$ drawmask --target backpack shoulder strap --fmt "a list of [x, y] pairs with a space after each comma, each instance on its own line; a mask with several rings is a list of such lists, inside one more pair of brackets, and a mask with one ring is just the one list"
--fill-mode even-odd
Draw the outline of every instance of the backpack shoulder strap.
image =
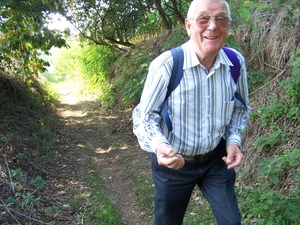
[[184, 58], [183, 51], [181, 46], [179, 46], [170, 50], [173, 57], [173, 66], [166, 96], [165, 100], [162, 106], [162, 116], [166, 124], [169, 131], [169, 132], [173, 129], [171, 121], [169, 117], [167, 106], [166, 101], [167, 103], [167, 99], [176, 88], [180, 82], [181, 79], [183, 74], [183, 64]]
[[180, 46], [177, 47], [170, 50], [173, 57], [173, 67], [170, 79], [166, 96], [167, 99], [170, 95], [176, 88], [180, 82], [181, 79], [183, 74], [183, 56], [184, 58], [182, 47]]
[[[231, 76], [235, 83], [237, 83], [237, 81], [240, 75], [240, 70], [241, 68], [239, 60], [235, 52], [232, 50], [224, 46], [222, 48], [226, 54], [228, 58], [229, 58], [233, 65], [234, 66], [230, 66]], [[238, 99], [245, 108], [246, 110], [247, 108], [246, 104], [244, 100], [238, 92], [235, 92], [235, 98]]]
[[235, 83], [237, 83], [237, 81], [240, 75], [240, 70], [241, 68], [239, 60], [234, 51], [224, 46], [222, 48], [224, 52], [225, 52], [227, 56], [230, 60], [232, 62], [233, 66], [230, 66], [231, 74], [232, 77]]

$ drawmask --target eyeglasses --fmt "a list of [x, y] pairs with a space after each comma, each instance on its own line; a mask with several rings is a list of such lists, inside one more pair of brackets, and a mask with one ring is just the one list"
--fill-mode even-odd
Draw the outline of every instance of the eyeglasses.
[[[213, 17], [215, 21], [217, 26], [220, 28], [227, 28], [228, 26], [229, 18], [224, 16], [212, 16], [204, 15], [199, 17], [195, 20], [197, 27], [202, 28], [207, 28], [210, 23], [212, 19]], [[190, 19], [192, 19], [194, 20], [193, 18]]]

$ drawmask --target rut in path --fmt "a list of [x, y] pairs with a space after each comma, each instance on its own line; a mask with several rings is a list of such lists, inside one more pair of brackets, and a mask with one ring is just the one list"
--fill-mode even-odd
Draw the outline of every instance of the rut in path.
[[85, 151], [81, 148], [74, 149], [74, 156], [81, 168], [77, 168], [81, 173], [84, 179], [87, 170], [86, 166], [92, 163], [98, 171], [100, 178], [104, 183], [107, 195], [112, 199], [121, 215], [122, 216], [124, 225], [144, 225], [149, 224], [149, 219], [144, 211], [150, 209], [140, 209], [134, 199], [133, 194], [134, 183], [130, 182], [132, 174], [131, 170], [133, 165], [138, 163], [139, 171], [146, 174], [150, 172], [150, 155], [140, 149], [132, 132], [131, 115], [131, 109], [123, 109], [105, 110], [98, 103], [91, 99], [76, 96], [68, 92], [64, 89], [61, 89], [61, 105], [59, 111], [66, 125], [64, 129], [71, 135], [72, 144], [76, 145], [80, 144], [85, 146]]

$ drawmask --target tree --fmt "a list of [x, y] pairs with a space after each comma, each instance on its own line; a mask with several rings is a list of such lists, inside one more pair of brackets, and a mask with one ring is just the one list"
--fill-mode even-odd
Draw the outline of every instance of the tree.
[[66, 14], [70, 22], [79, 30], [81, 37], [88, 40], [92, 43], [99, 45], [114, 46], [122, 46], [129, 47], [133, 44], [129, 40], [134, 38], [136, 29], [145, 11], [137, 1], [119, 0], [106, 1], [76, 0], [72, 2], [74, 6], [69, 8], [69, 10]]
[[15, 74], [22, 74], [28, 77], [32, 75], [32, 73], [37, 74], [37, 72], [44, 71], [44, 66], [49, 65], [39, 57], [41, 50], [44, 54], [48, 54], [48, 52], [52, 46], [61, 47], [66, 45], [65, 41], [61, 33], [49, 30], [46, 26], [50, 14], [54, 12], [63, 12], [63, 6], [60, 1], [52, 0], [45, 1], [39, 0], [28, 0], [24, 1], [18, 0], [10, 0], [6, 1], [0, 1], [0, 67], [2, 71], [6, 70], [14, 73]]
[[[175, 26], [172, 24], [178, 24], [178, 22], [183, 24], [185, 23], [185, 19], [181, 12], [180, 12], [179, 8], [184, 8], [184, 3], [181, 1], [174, 0], [168, 1], [154, 0], [155, 6], [155, 8], [158, 12], [162, 20], [163, 25], [164, 29], [169, 30], [173, 28]], [[152, 2], [152, 0], [148, 1], [151, 2]]]
[[184, 17], [179, 9], [186, 10], [187, 3], [180, 0], [164, 1], [166, 0], [135, 0], [131, 1], [125, 0], [72, 0], [72, 6], [68, 8], [65, 14], [69, 21], [79, 30], [81, 38], [85, 39], [94, 44], [101, 45], [111, 46], [120, 48], [129, 47], [134, 44], [134, 40], [140, 35], [152, 34], [153, 33], [171, 29], [180, 23], [184, 24]]

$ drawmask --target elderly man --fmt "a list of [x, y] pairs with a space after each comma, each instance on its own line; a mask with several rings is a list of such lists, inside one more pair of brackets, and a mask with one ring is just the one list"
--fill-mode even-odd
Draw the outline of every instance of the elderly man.
[[[133, 110], [133, 130], [142, 148], [152, 153], [152, 172], [155, 185], [155, 225], [177, 225], [181, 224], [194, 187], [198, 186], [210, 204], [218, 224], [223, 225], [234, 225], [242, 223], [234, 190], [235, 176], [234, 168], [240, 165], [243, 159], [241, 135], [247, 124], [248, 114], [251, 109], [248, 105], [249, 100], [248, 96], [247, 75], [244, 57], [235, 50], [231, 49], [237, 57], [240, 65], [240, 75], [236, 83], [232, 78], [230, 67], [234, 65], [222, 48], [229, 33], [231, 17], [228, 3], [223, 0], [194, 0], [190, 6], [185, 24], [190, 40], [181, 46], [184, 54], [183, 65], [183, 73], [180, 83], [167, 99], [167, 106], [173, 129], [169, 130], [161, 115], [162, 107], [165, 100], [174, 62], [170, 51], [165, 52], [152, 61], [145, 84], [139, 105]], [[234, 97], [237, 91], [246, 103], [246, 107]], [[204, 220], [200, 222], [199, 217], [199, 223], [206, 224]]]

